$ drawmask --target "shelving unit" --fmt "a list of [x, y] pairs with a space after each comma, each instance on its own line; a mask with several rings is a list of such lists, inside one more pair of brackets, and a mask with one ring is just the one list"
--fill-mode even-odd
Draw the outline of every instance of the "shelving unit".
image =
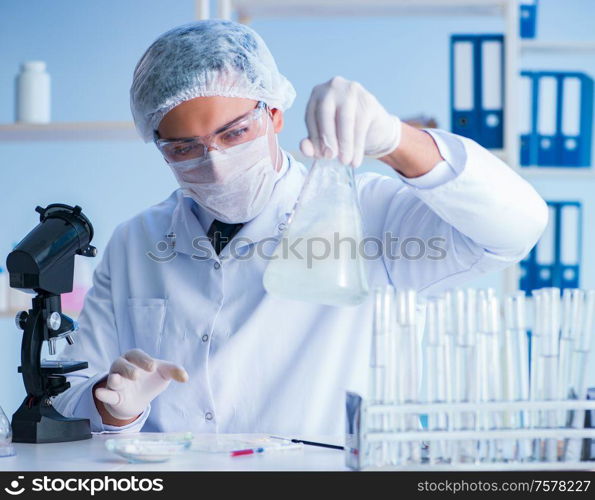
[[27, 142], [50, 141], [125, 141], [140, 140], [132, 122], [56, 122], [47, 124], [28, 124], [20, 123], [0, 125], [0, 142]]
[[595, 52], [595, 41], [550, 41], [532, 40], [526, 39], [528, 40], [521, 40], [520, 45], [522, 52], [545, 52], [549, 53], [554, 52]]

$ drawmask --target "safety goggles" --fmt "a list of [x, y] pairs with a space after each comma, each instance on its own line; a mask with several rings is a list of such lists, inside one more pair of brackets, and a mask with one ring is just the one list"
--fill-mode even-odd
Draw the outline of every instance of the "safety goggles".
[[245, 143], [259, 137], [264, 129], [263, 110], [268, 109], [264, 101], [259, 101], [254, 109], [228, 123], [211, 134], [177, 139], [161, 139], [157, 131], [154, 131], [154, 142], [168, 163], [172, 163], [205, 157], [210, 148], [223, 152], [228, 148]]

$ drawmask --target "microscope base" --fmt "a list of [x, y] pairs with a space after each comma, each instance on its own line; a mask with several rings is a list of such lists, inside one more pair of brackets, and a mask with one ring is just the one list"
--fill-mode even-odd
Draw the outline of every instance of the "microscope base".
[[27, 405], [28, 397], [15, 413], [12, 418], [13, 442], [22, 443], [46, 443], [82, 440], [91, 438], [90, 421], [86, 419], [65, 417], [51, 406], [33, 405], [30, 409]]

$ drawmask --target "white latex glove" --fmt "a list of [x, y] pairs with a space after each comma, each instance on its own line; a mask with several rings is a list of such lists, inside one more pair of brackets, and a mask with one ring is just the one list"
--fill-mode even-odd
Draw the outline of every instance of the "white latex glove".
[[340, 162], [357, 167], [362, 163], [364, 155], [377, 158], [389, 154], [398, 147], [401, 137], [401, 122], [399, 118], [388, 113], [373, 95], [360, 84], [337, 76], [327, 82], [314, 87], [307, 106], [306, 115], [306, 123], [308, 131], [308, 138], [302, 140], [300, 146], [302, 153], [309, 156], [332, 158], [338, 155]]
[[140, 349], [133, 349], [126, 352], [112, 363], [105, 388], [96, 388], [95, 397], [104, 403], [106, 409], [115, 419], [128, 420], [141, 414], [152, 400], [167, 388], [172, 379], [182, 383], [188, 381], [188, 375], [183, 367], [170, 362], [153, 358]]

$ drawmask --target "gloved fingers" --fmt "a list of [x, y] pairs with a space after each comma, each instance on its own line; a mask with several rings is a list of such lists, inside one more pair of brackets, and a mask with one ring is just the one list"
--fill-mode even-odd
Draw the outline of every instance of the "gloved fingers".
[[336, 128], [338, 144], [338, 155], [341, 162], [346, 165], [352, 162], [354, 153], [354, 135], [357, 118], [356, 115], [356, 101], [355, 96], [349, 96], [337, 110]]
[[336, 118], [337, 106], [333, 97], [329, 95], [325, 95], [318, 103], [315, 109], [315, 115], [318, 128], [319, 138], [318, 148], [321, 156], [328, 159], [335, 157], [338, 151], [336, 124]]
[[107, 380], [106, 387], [111, 390], [117, 390], [115, 391], [122, 389], [125, 383], [126, 378], [125, 380], [120, 374], [116, 373], [110, 373], [108, 376]]
[[115, 360], [112, 364], [110, 369], [110, 373], [115, 373], [119, 374], [123, 377], [132, 380], [136, 380], [139, 375], [139, 368], [121, 356]]
[[310, 139], [308, 138], [304, 138], [300, 143], [300, 149], [305, 156], [309, 157], [313, 157], [315, 152], [314, 147]]
[[128, 361], [146, 371], [151, 372], [155, 369], [155, 360], [141, 349], [136, 348], [126, 352], [123, 356]]
[[118, 405], [121, 401], [121, 397], [120, 393], [106, 388], [97, 388], [95, 391], [95, 397], [104, 403], [114, 406]]
[[305, 118], [308, 134], [308, 139], [313, 148], [312, 154], [308, 155], [307, 151], [301, 150], [308, 156], [320, 156], [320, 151], [318, 150], [319, 138], [319, 132], [316, 117], [316, 113], [315, 109], [317, 104], [316, 91], [316, 87], [312, 92], [312, 93], [307, 105]]
[[169, 380], [173, 379], [179, 382], [188, 382], [189, 377], [185, 369], [179, 365], [166, 361], [160, 361], [157, 367], [158, 372], [164, 380]]
[[351, 163], [354, 168], [360, 166], [363, 160], [367, 135], [370, 128], [370, 119], [367, 115], [366, 117], [356, 121], [354, 129], [354, 137], [353, 158]]

